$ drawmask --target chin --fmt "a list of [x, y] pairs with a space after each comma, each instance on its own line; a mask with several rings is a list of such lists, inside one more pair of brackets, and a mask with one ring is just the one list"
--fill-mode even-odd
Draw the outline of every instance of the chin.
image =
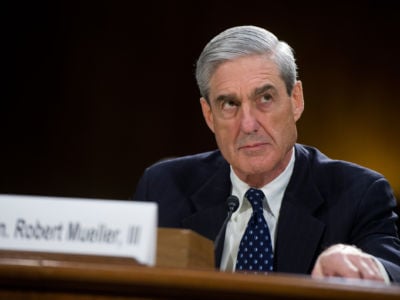
[[271, 172], [274, 168], [274, 164], [270, 163], [266, 163], [265, 161], [260, 161], [262, 162], [248, 162], [244, 164], [243, 164], [241, 169], [243, 172], [244, 173], [248, 175], [254, 175], [263, 174]]

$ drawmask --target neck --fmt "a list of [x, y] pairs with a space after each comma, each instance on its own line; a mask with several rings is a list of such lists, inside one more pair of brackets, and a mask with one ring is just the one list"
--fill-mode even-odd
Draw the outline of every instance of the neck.
[[289, 163], [292, 156], [293, 151], [294, 151], [292, 147], [285, 155], [283, 159], [275, 168], [264, 173], [253, 174], [249, 174], [242, 178], [240, 179], [249, 185], [251, 187], [257, 188], [261, 188], [271, 182], [276, 178], [285, 170]]

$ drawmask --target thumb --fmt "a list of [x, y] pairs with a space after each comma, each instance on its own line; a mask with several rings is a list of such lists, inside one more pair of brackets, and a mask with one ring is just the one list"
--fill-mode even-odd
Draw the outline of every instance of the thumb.
[[315, 264], [311, 274], [312, 279], [313, 278], [320, 278], [324, 277], [324, 276], [321, 265], [319, 262], [319, 260], [317, 260], [316, 264]]

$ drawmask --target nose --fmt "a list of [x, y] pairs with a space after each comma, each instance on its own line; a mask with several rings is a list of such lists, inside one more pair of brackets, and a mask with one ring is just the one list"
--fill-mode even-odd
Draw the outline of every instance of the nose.
[[256, 108], [251, 105], [242, 103], [240, 116], [241, 120], [240, 121], [241, 130], [245, 133], [250, 134], [258, 131], [260, 127], [260, 125], [257, 119]]

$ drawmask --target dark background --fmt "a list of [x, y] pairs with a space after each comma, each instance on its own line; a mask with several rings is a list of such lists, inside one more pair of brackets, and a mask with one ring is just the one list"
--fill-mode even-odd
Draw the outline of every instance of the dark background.
[[299, 142], [316, 146], [332, 157], [353, 161], [381, 172], [387, 177], [399, 196], [400, 188], [399, 90], [400, 12], [395, 6], [396, 1], [213, 1], [31, 1], [3, 4], [3, 16], [2, 66], [4, 87], [1, 102], [1, 162], [0, 193], [28, 194], [113, 199], [129, 199], [140, 176], [146, 167], [159, 159], [215, 149], [214, 138], [203, 121], [199, 103], [199, 94], [194, 78], [194, 64], [204, 45], [215, 35], [230, 26], [252, 24], [265, 27], [290, 44], [295, 50], [306, 101], [305, 113], [299, 123]]

